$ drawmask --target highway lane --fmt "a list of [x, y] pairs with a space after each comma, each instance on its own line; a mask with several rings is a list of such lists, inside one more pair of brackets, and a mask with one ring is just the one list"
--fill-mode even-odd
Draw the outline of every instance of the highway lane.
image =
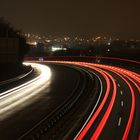
[[[64, 66], [55, 65], [51, 64], [47, 66], [35, 64], [31, 64], [42, 72], [40, 76], [35, 78], [29, 82], [22, 85], [13, 89], [11, 89], [0, 94], [0, 139], [3, 140], [14, 140], [19, 138], [27, 132], [54, 110], [68, 98], [79, 81], [81, 75], [80, 75], [78, 71], [68, 67]], [[66, 81], [69, 79], [69, 82]]]
[[[116, 137], [117, 138], [122, 139], [120, 138], [124, 139], [128, 139], [128, 137], [130, 130], [130, 126], [132, 126], [132, 121], [134, 117], [135, 105], [136, 104], [135, 101], [134, 88], [133, 90], [134, 85], [132, 85], [132, 83], [127, 79], [121, 75], [120, 74], [120, 73], [115, 72], [112, 70], [114, 73], [111, 73], [115, 76], [113, 77], [116, 77], [116, 81], [118, 81], [119, 86], [120, 84], [121, 91], [119, 91], [118, 95], [120, 95], [123, 97], [120, 97], [120, 100], [121, 101], [115, 102], [120, 104], [118, 109], [117, 107], [116, 110], [116, 111], [115, 110], [115, 106], [114, 105], [114, 109], [113, 111], [112, 111], [112, 115], [113, 113], [114, 110], [114, 113], [115, 114], [117, 115], [117, 110], [120, 108], [120, 110], [118, 122], [119, 129], [117, 129], [121, 132], [117, 135], [115, 131], [114, 133]], [[129, 138], [131, 137], [131, 139], [136, 139], [138, 134], [133, 133], [135, 134], [132, 135], [134, 136], [129, 136]], [[110, 121], [111, 122], [113, 122], [112, 119], [110, 119]], [[116, 74], [118, 77], [118, 78], [114, 75]], [[111, 71], [110, 69], [109, 73]], [[136, 93], [138, 93], [137, 90]], [[110, 128], [112, 127], [107, 127]], [[110, 117], [111, 118], [111, 114]], [[118, 136], [119, 134], [119, 138]], [[105, 137], [104, 135], [103, 137]]]
[[[129, 112], [128, 121], [127, 121], [124, 133], [122, 137], [122, 139], [138, 139], [139, 131], [139, 123], [138, 119], [140, 114], [139, 109], [138, 110], [140, 104], [139, 95], [140, 91], [139, 89], [140, 83], [138, 83], [136, 84], [134, 80], [137, 78], [138, 74], [137, 74], [133, 72], [121, 69], [114, 67], [109, 67], [105, 69], [108, 70], [112, 72], [117, 75], [124, 81], [122, 85], [118, 83], [118, 84], [120, 88], [124, 88], [124, 84], [126, 83], [128, 87], [129, 88], [123, 89], [122, 89], [120, 93], [123, 97], [123, 99], [121, 101], [121, 107], [123, 108], [123, 112], [121, 113], [126, 114]], [[122, 116], [120, 119], [119, 117], [119, 122], [125, 122], [127, 117], [123, 115], [120, 116]], [[130, 94], [128, 96], [128, 89], [130, 90]], [[128, 100], [128, 97], [131, 96], [131, 100]], [[131, 108], [129, 110], [128, 107], [130, 104], [131, 106]], [[99, 67], [105, 67], [103, 66], [99, 65], [101, 66]], [[120, 82], [120, 80], [117, 81]], [[135, 80], [138, 81], [140, 80]], [[126, 113], [124, 113], [125, 112], [126, 110]], [[121, 131], [123, 130], [122, 128]], [[123, 117], [123, 119], [121, 118]]]
[[81, 128], [78, 132], [75, 138], [76, 140], [87, 139], [94, 139], [92, 140], [99, 139], [117, 139], [115, 140], [121, 139], [125, 140], [129, 139], [133, 140], [134, 139], [138, 139], [139, 137], [139, 129], [140, 124], [139, 120], [140, 114], [139, 108], [140, 102], [140, 75], [134, 72], [120, 68], [117, 67], [104, 65], [96, 64], [81, 62], [62, 62], [62, 61], [58, 63], [61, 63], [72, 64], [81, 66], [89, 68], [93, 70], [93, 71], [97, 71], [103, 75], [102, 81], [106, 81], [106, 85], [103, 85], [107, 87], [105, 94], [104, 92], [104, 97], [97, 108], [95, 112], [91, 112], [93, 113], [89, 120]]
[[[90, 135], [93, 137], [90, 139], [97, 139], [100, 135], [100, 139], [109, 139], [107, 138], [114, 139], [121, 139], [123, 135], [123, 131], [126, 121], [127, 123], [127, 119], [129, 116], [129, 112], [127, 111], [131, 109], [131, 106], [129, 105], [131, 101], [131, 92], [128, 90], [126, 90], [126, 91], [127, 95], [125, 95], [125, 99], [122, 97], [121, 96], [122, 90], [121, 92], [119, 89], [117, 93], [115, 90], [116, 94], [115, 101], [113, 106], [112, 107], [112, 112], [111, 110], [110, 114], [107, 112], [110, 107], [109, 105], [104, 116], [102, 120], [98, 126], [95, 132], [93, 130], [94, 134]], [[118, 80], [121, 84], [121, 86], [125, 87], [127, 87], [123, 89], [128, 89], [127, 85], [118, 77], [116, 77], [114, 76], [117, 82]], [[103, 120], [105, 117], [106, 115], [108, 118], [107, 120], [106, 118], [106, 123], [103, 124], [104, 121]], [[114, 83], [115, 87], [117, 87], [117, 83], [116, 86]], [[123, 91], [124, 93], [125, 91], [125, 90]], [[124, 116], [125, 114], [125, 118]], [[119, 131], [116, 131], [117, 130]]]
[[[140, 104], [138, 95], [137, 98], [137, 103], [136, 105], [135, 96], [139, 94], [138, 88], [139, 86], [137, 85], [136, 87], [132, 82], [134, 81], [128, 77], [127, 75], [131, 75], [131, 72], [126, 71], [125, 73], [125, 77], [119, 70], [116, 70], [115, 72], [114, 67], [107, 67], [103, 65], [93, 65], [88, 64], [88, 66], [90, 65], [94, 70], [93, 66], [95, 67], [102, 68], [107, 71], [107, 75], [110, 74], [114, 77], [115, 83], [117, 82], [121, 88], [123, 88], [124, 89], [118, 92], [117, 91], [117, 96], [124, 94], [125, 94], [122, 100], [120, 96], [120, 101], [118, 101], [116, 98], [115, 101], [116, 103], [114, 104], [112, 109], [112, 113], [110, 115], [107, 112], [110, 107], [108, 105], [108, 108], [102, 119], [102, 120], [98, 125], [98, 126], [95, 131], [92, 132], [91, 139], [121, 139], [125, 140], [129, 138], [130, 139], [138, 139], [139, 131], [139, 123], [138, 121], [139, 111], [134, 108], [136, 108], [135, 106], [137, 105], [137, 108]], [[121, 107], [125, 108], [118, 114], [121, 116], [115, 118], [115, 116], [117, 116], [120, 107]], [[104, 119], [106, 120], [105, 126], [103, 123], [104, 118], [107, 117], [106, 114], [108, 115], [108, 118]], [[135, 125], [138, 124], [135, 130], [135, 132], [133, 131], [134, 125]], [[117, 105], [119, 103], [121, 104], [115, 109], [115, 104]], [[137, 117], [135, 114], [135, 119], [134, 116], [134, 112], [136, 115], [136, 111], [137, 113]], [[77, 139], [81, 139], [80, 135]], [[116, 124], [116, 127], [113, 127], [114, 124]], [[135, 76], [136, 75], [133, 75], [133, 79]], [[92, 125], [94, 125], [93, 122]], [[135, 94], [134, 92], [135, 89]], [[117, 78], [116, 76], [117, 74]]]
[[[96, 134], [97, 137], [98, 136], [101, 131], [103, 128], [106, 122], [106, 117], [107, 119], [109, 115], [112, 107], [114, 103], [115, 97], [116, 99], [116, 86], [114, 81], [113, 79], [111, 84], [111, 82], [109, 78], [110, 77], [106, 77], [107, 81], [108, 80], [106, 92], [104, 97], [103, 100], [93, 116], [92, 115], [92, 119], [89, 124], [90, 124], [90, 128], [89, 125], [87, 129], [87, 134], [85, 133], [86, 134], [82, 136], [83, 138], [87, 137], [86, 138], [90, 139], [90, 136], [91, 138], [93, 132], [96, 130], [98, 130], [94, 133]], [[115, 88], [114, 92], [113, 92], [111, 87]], [[110, 103], [109, 105], [109, 102], [106, 101], [111, 100]], [[96, 125], [95, 124], [97, 123], [96, 122], [100, 124]], [[81, 135], [80, 137], [77, 139], [81, 139]], [[97, 138], [96, 136], [96, 140]]]
[[[77, 83], [79, 78], [81, 77], [76, 70], [73, 70], [63, 65], [77, 66], [84, 70], [90, 71], [91, 77], [96, 77], [98, 82], [93, 92], [91, 81], [86, 80], [90, 83], [86, 88], [85, 93], [87, 92], [88, 94], [83, 95], [83, 97], [77, 106], [75, 104], [75, 109], [71, 110], [71, 113], [67, 113], [66, 117], [64, 117], [62, 122], [65, 124], [70, 123], [73, 125], [69, 131], [69, 125], [63, 125], [64, 128], [59, 127], [59, 129], [63, 129], [58, 131], [56, 126], [57, 135], [56, 132], [54, 139], [62, 139], [62, 136], [65, 139], [73, 139], [77, 140], [88, 139], [94, 140], [99, 139], [114, 139], [118, 140], [121, 139], [125, 140], [130, 139], [130, 140], [139, 139], [140, 125], [139, 119], [140, 115], [140, 109], [139, 111], [140, 101], [140, 75], [136, 73], [119, 67], [97, 64], [81, 62], [68, 62], [56, 61], [52, 64], [47, 62], [49, 67], [50, 67], [54, 77], [51, 77], [51, 82], [49, 88], [44, 89], [33, 103], [22, 109], [13, 115], [12, 115], [0, 123], [0, 131], [4, 135], [0, 139], [13, 137], [14, 138], [18, 138], [28, 131], [33, 126], [38, 122], [44, 118], [46, 114], [44, 112], [50, 113], [54, 108], [68, 97], [66, 94], [67, 93], [71, 94], [73, 89]], [[98, 96], [97, 100], [90, 99], [94, 94]], [[13, 131], [4, 132], [9, 127], [13, 128]], [[58, 132], [65, 133], [60, 137], [59, 138], [60, 133]], [[43, 137], [42, 140], [44, 140], [49, 137]], [[18, 127], [13, 125], [19, 123]], [[63, 78], [64, 78], [60, 83], [59, 81]], [[80, 114], [77, 113], [81, 110]], [[86, 77], [90, 79], [90, 76]], [[24, 116], [30, 116], [25, 118]], [[78, 119], [74, 119], [74, 115], [76, 118]], [[20, 123], [22, 119], [23, 123]], [[55, 93], [55, 96], [52, 94]], [[85, 106], [85, 108], [82, 107]], [[34, 114], [34, 116], [31, 115]]]
[[[49, 67], [38, 64], [31, 64], [33, 67], [37, 69], [38, 68], [41, 72], [41, 74], [40, 75], [25, 83], [0, 93], [0, 120], [6, 119], [5, 118], [9, 115], [18, 109], [20, 109], [20, 107], [19, 106], [24, 104], [26, 107], [26, 102], [27, 104], [29, 99], [30, 101], [30, 102], [37, 93], [43, 89], [43, 86], [45, 82], [47, 86], [51, 78], [51, 72]], [[15, 109], [13, 108], [17, 108]], [[30, 88], [31, 87], [33, 88]]]

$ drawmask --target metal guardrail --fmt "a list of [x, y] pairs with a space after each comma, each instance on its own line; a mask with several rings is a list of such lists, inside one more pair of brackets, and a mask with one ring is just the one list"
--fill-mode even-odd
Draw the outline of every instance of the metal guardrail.
[[29, 75], [33, 72], [33, 68], [31, 68], [31, 69], [28, 73], [24, 74], [21, 75], [14, 78], [13, 78], [0, 82], [0, 86], [2, 86], [6, 84], [10, 84], [11, 83], [19, 80], [24, 78]]
[[[78, 89], [79, 91], [79, 84], [81, 87], [80, 80], [81, 82], [80, 78], [74, 90], [73, 91], [71, 96], [63, 103], [55, 109], [52, 113], [47, 116], [36, 125], [30, 130], [22, 136], [18, 138], [18, 140], [22, 140], [26, 139], [33, 140], [38, 140], [46, 133], [61, 119], [62, 119], [63, 116], [68, 113], [79, 99], [82, 95], [85, 88], [85, 84], [80, 89], [80, 93], [75, 97], [75, 95], [73, 98], [73, 96]], [[83, 70], [80, 70], [80, 69], [79, 67], [79, 72], [83, 75], [84, 75], [84, 80], [82, 82], [86, 83], [85, 82], [85, 72], [87, 71]]]

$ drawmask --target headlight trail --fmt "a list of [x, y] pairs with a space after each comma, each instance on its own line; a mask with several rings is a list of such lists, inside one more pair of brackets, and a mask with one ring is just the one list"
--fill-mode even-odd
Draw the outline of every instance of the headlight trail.
[[2, 93], [0, 93], [0, 120], [4, 119], [4, 118], [8, 117], [9, 114], [11, 114], [16, 111], [21, 109], [22, 107], [27, 105], [29, 104], [37, 98], [36, 95], [41, 92], [44, 88], [48, 86], [51, 79], [51, 71], [49, 67], [41, 64], [29, 63], [24, 63], [28, 65], [29, 64], [34, 68], [40, 71], [40, 75], [37, 77], [17, 87], [11, 89]]

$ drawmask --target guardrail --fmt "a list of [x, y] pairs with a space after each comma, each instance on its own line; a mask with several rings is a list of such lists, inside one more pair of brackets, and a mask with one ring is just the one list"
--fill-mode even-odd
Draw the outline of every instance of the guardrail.
[[[83, 75], [84, 78], [83, 78], [81, 82], [81, 77], [79, 80], [75, 88], [69, 98], [66, 100], [59, 106], [50, 114], [47, 116], [42, 120], [26, 133], [19, 138], [18, 139], [18, 140], [27, 139], [31, 140], [40, 139], [43, 134], [44, 136], [44, 133], [47, 133], [50, 129], [51, 128], [59, 121], [63, 118], [63, 116], [67, 114], [72, 108], [76, 103], [82, 95], [85, 89], [85, 88], [87, 85], [85, 84], [86, 80], [85, 73], [88, 73], [84, 70], [81, 70], [79, 67], [79, 71], [81, 75]], [[78, 95], [75, 95], [75, 93], [78, 93]], [[81, 88], [81, 84], [83, 85]]]
[[35, 57], [25, 57], [24, 60], [26, 61], [35, 60], [39, 61], [48, 60], [52, 61], [50, 60], [54, 61], [52, 60], [60, 60], [73, 61], [71, 60], [78, 61], [89, 61], [96, 60], [97, 63], [99, 59], [100, 60], [109, 60], [118, 61], [127, 62], [135, 64], [140, 65], [140, 62], [138, 61], [125, 58], [108, 57], [98, 56], [39, 56]]
[[24, 78], [29, 75], [33, 72], [33, 68], [31, 66], [31, 69], [28, 73], [24, 74], [21, 75], [14, 78], [13, 78], [0, 82], [0, 86], [1, 86], [12, 83], [13, 82], [17, 81]]

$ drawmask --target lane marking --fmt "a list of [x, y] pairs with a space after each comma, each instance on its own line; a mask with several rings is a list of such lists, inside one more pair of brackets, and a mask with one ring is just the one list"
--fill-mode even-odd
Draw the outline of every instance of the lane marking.
[[122, 100], [121, 102], [121, 107], [125, 106], [124, 105], [124, 102]]
[[[98, 67], [107, 69], [115, 73], [123, 79], [127, 84], [128, 85], [131, 92], [132, 100], [130, 115], [128, 121], [125, 132], [124, 133], [123, 138], [121, 139], [126, 140], [127, 138], [129, 133], [133, 118], [134, 114], [135, 106], [135, 98], [134, 91], [131, 85], [126, 78], [130, 80], [138, 89], [140, 92], [140, 90], [139, 86], [133, 81], [136, 80], [138, 82], [140, 82], [140, 80], [135, 77], [132, 75], [131, 76], [132, 72], [130, 71], [131, 73], [129, 73], [129, 71], [124, 70], [120, 68], [118, 70], [117, 66], [115, 69], [115, 67], [107, 66], [96, 64], [92, 64], [92, 66], [96, 66]], [[122, 90], [121, 92], [121, 96], [123, 94]], [[122, 76], [122, 72], [124, 75], [125, 76]], [[135, 80], [132, 80], [133, 79]]]
[[123, 117], [119, 117], [118, 126], [121, 126], [122, 118]]
[[118, 82], [118, 87], [120, 87], [120, 84]]
[[111, 77], [113, 76], [109, 74], [110, 73], [104, 72], [107, 76], [108, 75], [108, 76], [111, 80], [113, 84], [113, 88], [114, 88], [112, 95], [112, 98], [104, 115], [101, 121], [100, 122], [100, 123], [93, 134], [92, 135], [91, 140], [93, 140], [98, 139], [107, 121], [110, 115], [114, 105], [117, 93], [117, 85], [113, 77]]
[[96, 73], [92, 71], [92, 72], [98, 79], [100, 83], [101, 88], [100, 93], [100, 94], [96, 103], [96, 104], [93, 109], [86, 121], [80, 130], [75, 137], [74, 140], [76, 140], [85, 127], [91, 118], [94, 112], [97, 107], [97, 105], [98, 105], [100, 100], [103, 93], [103, 84], [101, 79]]
[[120, 94], [123, 95], [123, 91], [121, 89]]
[[[123, 76], [122, 74], [119, 70], [115, 70], [115, 72], [113, 68], [109, 67], [108, 68], [102, 65], [97, 65], [101, 68], [103, 68], [111, 71], [115, 73], [120, 77], [122, 78], [125, 83], [126, 83], [130, 90], [132, 101], [131, 102], [131, 106], [130, 113], [126, 127], [122, 140], [127, 140], [129, 132], [130, 132], [130, 130], [134, 116], [135, 106], [136, 102], [135, 104], [135, 96], [133, 88], [129, 82], [128, 79], [129, 80], [135, 84], [133, 80], [129, 77], [129, 74], [123, 71], [121, 71], [125, 74]], [[128, 80], [125, 79], [127, 78]]]
[[[123, 136], [122, 140], [127, 140], [130, 130], [134, 116], [135, 106], [136, 102], [135, 104], [135, 96], [133, 88], [129, 82], [130, 81], [127, 81], [129, 80], [134, 83], [134, 82], [128, 75], [128, 73], [124, 72], [123, 71], [124, 75], [120, 74], [119, 75], [120, 71], [118, 70], [114, 71], [114, 69], [109, 68], [107, 69], [115, 73], [120, 77], [123, 79], [123, 80], [127, 85], [128, 86], [131, 93], [131, 99], [132, 99], [131, 103], [131, 107], [129, 116], [125, 131], [123, 135]], [[104, 66], [99, 66], [102, 67], [104, 68]], [[126, 78], [129, 79], [127, 80], [126, 79]]]

